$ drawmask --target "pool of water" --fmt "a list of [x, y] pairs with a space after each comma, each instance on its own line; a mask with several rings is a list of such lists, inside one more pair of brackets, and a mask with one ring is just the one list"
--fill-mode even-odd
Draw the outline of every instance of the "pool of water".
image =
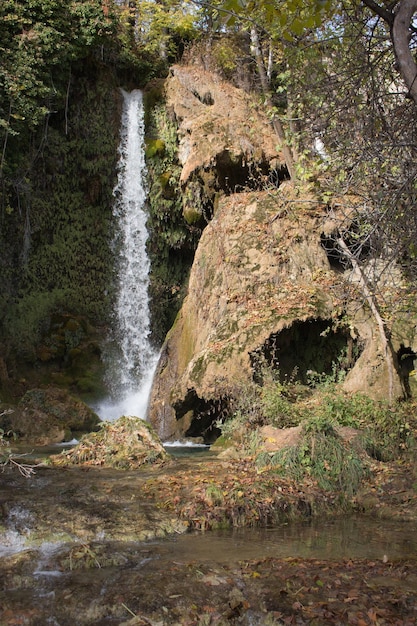
[[[43, 626], [48, 623], [59, 626], [88, 625], [100, 626], [119, 625], [132, 616], [131, 610], [156, 611], [161, 619], [165, 617], [161, 603], [180, 606], [179, 613], [194, 605], [205, 606], [206, 581], [213, 594], [231, 579], [236, 588], [250, 589], [252, 578], [247, 578], [245, 562], [252, 563], [263, 560], [300, 558], [307, 568], [310, 559], [333, 563], [348, 560], [342, 567], [349, 569], [349, 560], [363, 559], [363, 563], [371, 561], [388, 567], [399, 561], [417, 563], [417, 538], [414, 523], [353, 516], [286, 524], [270, 529], [236, 529], [171, 535], [163, 539], [138, 541], [135, 533], [140, 523], [153, 529], [159, 524], [158, 507], [150, 508], [141, 497], [141, 489], [147, 479], [146, 472], [123, 472], [108, 469], [92, 470], [39, 468], [30, 480], [15, 472], [5, 472], [0, 491], [0, 623], [6, 626], [24, 623], [34, 626]], [[178, 465], [187, 469], [201, 464], [199, 454], [211, 454], [207, 448], [187, 447], [193, 458], [180, 460]], [[265, 626], [258, 606], [259, 619], [247, 618], [244, 624]], [[161, 624], [198, 623], [160, 620]], [[270, 593], [275, 593], [273, 581]]]
[[270, 529], [240, 529], [213, 531], [203, 534], [196, 533], [179, 536], [162, 543], [158, 548], [160, 555], [165, 557], [204, 560], [214, 560], [218, 562], [269, 557], [280, 558], [294, 557], [336, 560], [350, 558], [380, 559], [385, 560], [408, 559], [417, 559], [417, 537], [414, 523], [385, 521], [359, 516], [351, 516], [301, 523], [293, 523]]

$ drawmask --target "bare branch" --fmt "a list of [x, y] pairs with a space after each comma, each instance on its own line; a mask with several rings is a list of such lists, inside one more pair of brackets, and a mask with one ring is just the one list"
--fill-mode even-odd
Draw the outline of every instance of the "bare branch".
[[380, 6], [378, 3], [373, 0], [362, 0], [363, 4], [369, 8], [386, 22], [390, 26], [392, 26], [394, 19], [394, 14], [390, 11], [385, 8]]

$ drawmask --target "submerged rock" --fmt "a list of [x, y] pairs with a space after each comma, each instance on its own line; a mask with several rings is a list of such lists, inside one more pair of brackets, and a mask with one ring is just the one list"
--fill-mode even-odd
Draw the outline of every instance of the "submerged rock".
[[51, 458], [54, 465], [88, 465], [109, 467], [121, 469], [133, 469], [146, 464], [162, 463], [167, 461], [169, 457], [157, 435], [149, 424], [138, 417], [130, 416], [123, 416], [114, 422], [103, 422], [98, 432], [86, 434], [77, 446]]

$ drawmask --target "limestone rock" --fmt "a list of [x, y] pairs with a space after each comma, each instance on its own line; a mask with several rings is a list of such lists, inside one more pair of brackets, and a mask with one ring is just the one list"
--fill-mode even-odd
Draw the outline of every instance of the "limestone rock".
[[[331, 207], [314, 190], [314, 184], [299, 190], [289, 181], [271, 126], [251, 96], [198, 67], [174, 66], [166, 82], [166, 105], [178, 127], [179, 153], [184, 217], [190, 224], [204, 226], [191, 269], [187, 296], [162, 349], [149, 404], [149, 418], [162, 439], [202, 436], [207, 444], [213, 442], [220, 432], [215, 423], [227, 414], [228, 400], [243, 393], [248, 382], [262, 378], [262, 361], [279, 371], [281, 378], [293, 378], [306, 385], [310, 374], [330, 375], [335, 362], [347, 376], [343, 387], [350, 392], [362, 391], [376, 398], [387, 397], [389, 374], [377, 327], [352, 269], [331, 256], [337, 253], [336, 238], [341, 218], [354, 220], [360, 210], [360, 199], [352, 197], [332, 198]], [[417, 327], [411, 318], [392, 335], [394, 350], [399, 350], [401, 340], [410, 346], [416, 345]], [[388, 294], [387, 302], [394, 302], [398, 291], [395, 278], [389, 285], [379, 278], [378, 293]], [[404, 390], [403, 380], [398, 375], [394, 382], [394, 397], [402, 397]], [[368, 259], [368, 269], [372, 272], [372, 265], [382, 260]], [[393, 267], [390, 276], [398, 276], [400, 269]]]
[[277, 142], [266, 114], [261, 112], [251, 96], [245, 92], [222, 80], [216, 75], [194, 66], [172, 66], [171, 74], [166, 83], [166, 95], [167, 105], [172, 108], [179, 125], [179, 159], [183, 166], [180, 182], [184, 183], [198, 170], [212, 168], [220, 160], [223, 168], [227, 160], [243, 165], [251, 161], [260, 163], [273, 161], [276, 166], [283, 165], [283, 160], [276, 146]]
[[[278, 191], [262, 191], [237, 194], [222, 198], [215, 215], [204, 231], [197, 249], [189, 282], [188, 294], [178, 317], [166, 340], [155, 379], [150, 406], [150, 418], [162, 437], [175, 435], [176, 419], [183, 419], [189, 436], [201, 435], [213, 422], [216, 399], [229, 396], [252, 377], [254, 364], [261, 352], [276, 351], [282, 370], [289, 374], [297, 367], [306, 370], [320, 359], [324, 369], [330, 366], [334, 353], [329, 346], [348, 340], [333, 325], [342, 309], [334, 288], [340, 279], [330, 268], [326, 254], [320, 243], [321, 206], [313, 204], [313, 210], [306, 210], [303, 202], [289, 202], [283, 185]], [[189, 411], [199, 412], [199, 423], [194, 423]], [[285, 212], [290, 205], [291, 213]]]
[[[293, 447], [298, 444], [302, 435], [302, 426], [281, 429], [270, 425], [261, 427], [259, 433], [261, 442], [260, 447], [261, 450], [267, 452], [275, 452], [284, 448]], [[358, 436], [359, 432], [358, 430], [350, 427], [343, 427], [337, 426], [335, 429], [339, 437], [346, 442], [351, 442]]]
[[262, 449], [267, 452], [273, 452], [283, 448], [295, 446], [299, 441], [302, 431], [302, 426], [298, 426], [284, 429], [281, 429], [268, 425], [261, 428], [259, 433], [262, 441]]
[[[202, 234], [190, 276], [187, 296], [163, 347], [152, 390], [149, 417], [162, 438], [203, 436], [206, 442], [213, 442], [219, 434], [216, 424], [227, 404], [227, 399], [244, 392], [245, 385], [257, 375], [257, 363], [263, 360], [279, 370], [283, 377], [294, 376], [304, 384], [311, 372], [330, 374], [334, 363], [342, 361], [347, 376], [344, 385], [348, 392], [360, 391], [379, 398], [387, 396], [388, 374], [375, 325], [358, 294], [356, 299], [352, 289], [346, 298], [349, 274], [332, 267], [322, 243], [326, 207], [314, 196], [298, 197], [288, 182], [276, 190], [246, 192], [222, 197], [214, 216]], [[398, 380], [395, 392], [400, 398], [402, 389]]]
[[268, 117], [252, 96], [221, 79], [217, 75], [194, 66], [173, 66], [165, 87], [166, 103], [177, 123], [179, 144], [178, 158], [182, 166], [180, 182], [183, 188], [184, 218], [192, 225], [212, 212], [217, 192], [222, 191], [228, 193], [248, 187], [257, 187], [269, 177], [287, 178], [283, 157], [280, 151]]

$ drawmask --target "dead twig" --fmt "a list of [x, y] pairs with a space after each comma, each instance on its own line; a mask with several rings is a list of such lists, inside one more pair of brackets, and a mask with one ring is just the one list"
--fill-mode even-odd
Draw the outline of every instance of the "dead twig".
[[0, 465], [4, 468], [8, 465], [17, 468], [21, 475], [25, 477], [25, 478], [29, 478], [36, 474], [35, 468], [43, 466], [43, 463], [33, 464], [22, 463], [16, 459], [26, 456], [25, 454], [15, 455], [10, 453], [6, 459]]

